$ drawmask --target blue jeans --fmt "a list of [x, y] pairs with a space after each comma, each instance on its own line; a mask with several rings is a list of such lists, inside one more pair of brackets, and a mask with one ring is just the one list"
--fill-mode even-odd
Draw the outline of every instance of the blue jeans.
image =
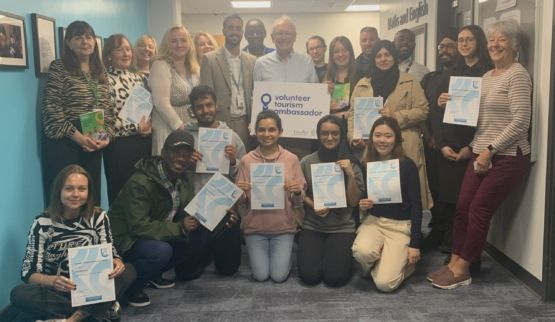
[[294, 237], [294, 233], [284, 233], [286, 234], [272, 235], [254, 234], [245, 236], [246, 244], [248, 252], [252, 275], [255, 280], [260, 281], [266, 281], [269, 277], [273, 281], [279, 283], [284, 282], [288, 277], [289, 273], [292, 248]]
[[128, 289], [127, 294], [132, 295], [136, 294], [142, 290], [149, 280], [169, 269], [177, 262], [183, 261], [186, 258], [190, 257], [190, 247], [186, 247], [189, 242], [184, 238], [178, 238], [169, 242], [154, 240], [140, 239], [136, 240], [131, 249], [124, 254], [124, 260], [131, 263], [135, 266], [137, 273], [137, 278], [133, 284]]

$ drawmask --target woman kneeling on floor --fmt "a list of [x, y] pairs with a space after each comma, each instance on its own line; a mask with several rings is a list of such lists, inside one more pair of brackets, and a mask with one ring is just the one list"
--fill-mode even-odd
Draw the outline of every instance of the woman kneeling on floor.
[[[406, 156], [402, 147], [401, 131], [396, 120], [390, 117], [383, 116], [376, 120], [371, 130], [365, 158], [366, 162], [384, 161], [398, 159], [402, 203], [379, 204], [370, 198], [359, 200], [360, 214], [366, 215], [359, 228], [352, 249], [354, 258], [361, 264], [363, 276], [371, 275], [377, 288], [384, 292], [390, 292], [398, 288], [402, 281], [413, 273], [416, 262], [420, 260], [420, 249], [422, 212], [418, 171], [414, 162]], [[368, 187], [369, 195], [372, 190]]]

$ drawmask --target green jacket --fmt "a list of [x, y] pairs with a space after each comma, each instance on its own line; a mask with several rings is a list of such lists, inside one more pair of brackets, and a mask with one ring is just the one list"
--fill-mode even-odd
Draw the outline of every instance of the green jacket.
[[192, 172], [186, 172], [181, 179], [181, 184], [178, 188], [181, 202], [173, 222], [165, 221], [172, 207], [172, 199], [170, 193], [163, 185], [156, 166], [162, 161], [159, 156], [142, 158], [135, 166], [135, 171], [112, 204], [108, 213], [112, 227], [112, 233], [116, 248], [122, 255], [129, 250], [137, 239], [164, 240], [164, 241], [174, 239], [182, 235], [180, 220], [183, 216], [183, 208], [189, 203], [193, 196]]

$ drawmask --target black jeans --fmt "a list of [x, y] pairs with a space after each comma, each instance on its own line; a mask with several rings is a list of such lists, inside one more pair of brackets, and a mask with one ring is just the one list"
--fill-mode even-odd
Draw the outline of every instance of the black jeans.
[[350, 279], [352, 275], [352, 267], [353, 259], [351, 247], [356, 236], [356, 233], [325, 233], [303, 229], [300, 233], [299, 238], [297, 255], [298, 273], [299, 277], [304, 284], [311, 285], [316, 285], [323, 281], [326, 285], [337, 287], [345, 285]]

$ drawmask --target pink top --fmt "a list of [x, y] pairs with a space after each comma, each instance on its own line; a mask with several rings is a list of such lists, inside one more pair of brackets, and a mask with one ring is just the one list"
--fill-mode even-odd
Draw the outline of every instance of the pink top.
[[295, 181], [303, 187], [300, 196], [293, 193], [286, 193], [285, 209], [275, 210], [254, 210], [250, 209], [250, 192], [246, 192], [246, 198], [242, 198], [239, 202], [247, 209], [243, 212], [242, 225], [245, 234], [271, 234], [294, 233], [297, 228], [297, 224], [293, 207], [302, 207], [306, 186], [306, 182], [301, 169], [299, 160], [297, 156], [278, 145], [278, 151], [274, 154], [270, 156], [263, 156], [259, 147], [245, 155], [241, 160], [236, 180], [250, 182], [250, 165], [253, 163], [282, 163], [284, 166], [284, 178], [285, 182]]

